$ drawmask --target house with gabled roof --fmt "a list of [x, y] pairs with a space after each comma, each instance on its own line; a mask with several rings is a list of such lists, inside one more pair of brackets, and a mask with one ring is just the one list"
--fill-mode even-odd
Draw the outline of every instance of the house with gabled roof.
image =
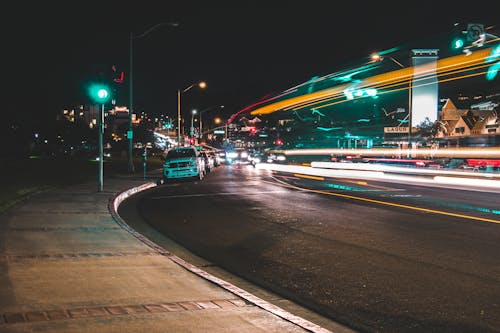
[[[480, 111], [481, 114], [476, 117], [479, 117], [471, 131], [471, 135], [491, 135], [500, 134], [500, 119], [498, 115], [497, 111], [490, 110], [488, 111]], [[474, 113], [479, 113], [478, 111]]]
[[458, 109], [452, 101], [448, 99], [443, 106], [439, 114], [441, 127], [441, 128], [437, 136], [442, 138], [451, 137], [459, 137], [475, 135], [493, 135], [500, 134], [498, 112], [492, 109], [498, 106], [498, 104], [492, 103], [483, 103], [471, 106], [471, 110], [462, 109]]

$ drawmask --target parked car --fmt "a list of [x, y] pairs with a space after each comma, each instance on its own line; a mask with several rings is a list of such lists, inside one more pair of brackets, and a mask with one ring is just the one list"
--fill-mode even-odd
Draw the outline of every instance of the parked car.
[[222, 160], [221, 156], [219, 152], [215, 150], [211, 151], [209, 151], [209, 153], [212, 157], [214, 160], [214, 166], [217, 167], [221, 165], [222, 164]]
[[161, 182], [168, 180], [168, 179], [185, 178], [195, 177], [201, 180], [206, 175], [205, 166], [205, 162], [203, 156], [194, 147], [177, 147], [169, 150], [166, 155], [165, 161], [163, 165], [163, 176]]
[[215, 162], [213, 157], [208, 151], [204, 150], [201, 151], [201, 156], [203, 157], [204, 161], [205, 169], [206, 173], [207, 173], [211, 172], [214, 167], [215, 169]]

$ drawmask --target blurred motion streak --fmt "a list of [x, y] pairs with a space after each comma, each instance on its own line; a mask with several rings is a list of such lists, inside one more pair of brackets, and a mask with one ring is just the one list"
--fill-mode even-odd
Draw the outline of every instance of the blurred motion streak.
[[411, 155], [416, 158], [435, 158], [439, 157], [452, 158], [486, 158], [484, 159], [500, 158], [500, 149], [497, 147], [481, 147], [465, 148], [441, 148], [437, 149], [431, 148], [423, 148], [407, 150], [408, 149], [388, 148], [354, 149], [329, 148], [309, 149], [277, 150], [271, 152], [275, 152], [287, 155], [352, 155], [371, 156], [399, 156], [411, 151]]
[[[330, 88], [315, 92], [278, 101], [258, 108], [250, 112], [251, 115], [262, 115], [293, 108], [302, 108], [336, 99], [343, 98], [345, 89], [387, 88], [391, 88], [399, 86], [406, 86], [412, 78], [414, 71], [414, 67], [408, 67], [366, 78], [360, 82], [353, 84], [343, 84]], [[491, 47], [476, 51], [469, 55], [462, 54], [455, 56], [441, 59], [437, 61], [437, 68], [436, 72], [439, 77], [447, 76], [478, 69], [489, 66], [484, 63], [489, 63], [490, 55], [493, 49]], [[445, 82], [485, 74], [487, 71], [479, 73], [474, 73], [440, 80], [439, 82]], [[323, 108], [335, 104], [348, 101], [344, 99], [340, 101], [315, 107], [316, 108]], [[417, 80], [426, 80], [426, 71], [420, 71]], [[255, 104], [251, 106], [259, 105], [263, 103], [283, 96], [283, 94], [277, 96]], [[385, 92], [385, 93], [408, 89], [408, 87], [403, 87]], [[430, 76], [435, 74], [427, 71]], [[252, 107], [246, 107], [245, 112]], [[287, 91], [287, 94], [293, 91]]]

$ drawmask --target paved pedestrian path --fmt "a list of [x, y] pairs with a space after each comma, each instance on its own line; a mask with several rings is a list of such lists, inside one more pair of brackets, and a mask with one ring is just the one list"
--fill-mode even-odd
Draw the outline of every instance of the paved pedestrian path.
[[224, 332], [330, 332], [324, 328], [295, 316], [223, 281], [204, 273], [169, 252], [148, 243], [115, 216], [114, 200], [129, 195], [127, 189], [133, 189], [148, 183], [144, 180], [128, 178], [105, 179], [103, 192], [97, 192], [97, 183], [89, 183], [50, 191], [36, 195], [12, 207], [0, 217], [0, 332]]

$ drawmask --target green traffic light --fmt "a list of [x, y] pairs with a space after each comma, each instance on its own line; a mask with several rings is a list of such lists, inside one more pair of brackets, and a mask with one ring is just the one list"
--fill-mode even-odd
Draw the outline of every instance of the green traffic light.
[[105, 85], [99, 84], [94, 84], [90, 86], [89, 90], [89, 94], [92, 99], [95, 102], [100, 103], [104, 103], [110, 98], [110, 94], [109, 90]]
[[100, 89], [97, 93], [99, 99], [106, 99], [108, 97], [108, 93], [107, 90], [103, 89]]
[[456, 38], [452, 41], [452, 45], [453, 49], [457, 50], [462, 48], [464, 45], [464, 40], [461, 38]]

